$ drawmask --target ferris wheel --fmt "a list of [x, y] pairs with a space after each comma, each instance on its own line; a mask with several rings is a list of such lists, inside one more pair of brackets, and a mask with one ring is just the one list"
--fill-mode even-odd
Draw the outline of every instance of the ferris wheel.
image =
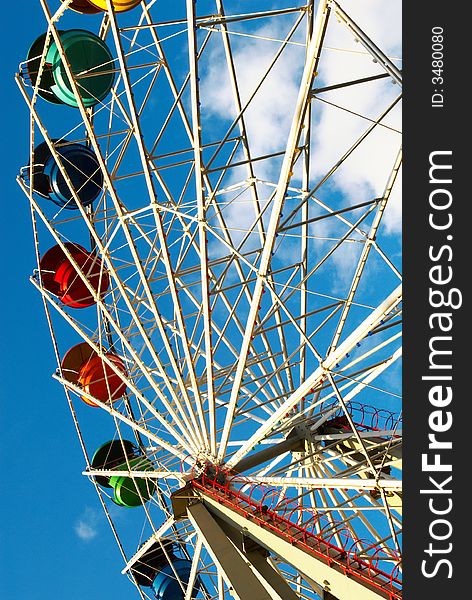
[[[178, 600], [401, 599], [401, 293], [399, 215], [401, 164], [401, 79], [395, 11], [376, 1], [311, 0], [296, 6], [284, 0], [179, 0], [174, 2], [127, 0], [39, 0], [45, 17], [16, 78], [30, 115], [30, 154], [17, 179], [30, 203], [37, 262], [30, 280], [42, 298], [58, 365], [53, 377], [63, 386], [85, 458], [84, 474], [94, 486], [123, 556], [123, 570], [141, 599]], [[112, 506], [131, 513], [134, 526], [121, 531]]]

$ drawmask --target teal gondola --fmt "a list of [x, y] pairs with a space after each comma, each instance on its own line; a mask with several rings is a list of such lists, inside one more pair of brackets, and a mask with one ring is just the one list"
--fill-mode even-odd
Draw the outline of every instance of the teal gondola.
[[[115, 64], [114, 59], [106, 43], [92, 32], [80, 29], [73, 29], [65, 31], [58, 31], [64, 53], [70, 66], [80, 96], [85, 107], [89, 108], [104, 100], [111, 90], [115, 77]], [[52, 37], [49, 38], [42, 74], [40, 71], [40, 66], [46, 40], [46, 34], [41, 34], [30, 47], [27, 57], [27, 72], [32, 84], [36, 85], [39, 76], [38, 94], [49, 102], [65, 104], [74, 107], [78, 107], [78, 102], [76, 98], [63, 61], [61, 57], [61, 51]]]

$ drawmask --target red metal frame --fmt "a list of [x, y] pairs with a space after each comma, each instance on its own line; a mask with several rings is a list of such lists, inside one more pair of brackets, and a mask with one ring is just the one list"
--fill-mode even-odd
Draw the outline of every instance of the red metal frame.
[[[362, 430], [376, 431], [384, 429], [393, 429], [396, 422], [402, 423], [401, 416], [385, 409], [363, 404], [356, 402], [348, 402], [347, 407], [348, 411], [354, 422], [357, 427]], [[344, 408], [339, 407], [330, 420], [331, 421], [337, 418], [345, 416]], [[329, 406], [324, 406], [324, 410], [329, 409]], [[336, 403], [333, 403], [333, 409], [334, 407]]]
[[[266, 490], [261, 500], [255, 500], [252, 496], [254, 489], [250, 491], [249, 495], [242, 493], [231, 486], [231, 474], [215, 467], [209, 467], [198, 479], [194, 479], [191, 483], [192, 487], [208, 495], [261, 526], [274, 532], [279, 536], [284, 538], [292, 544], [315, 556], [329, 566], [343, 572], [347, 577], [351, 577], [378, 590], [390, 600], [398, 600], [402, 598], [401, 583], [397, 576], [398, 569], [394, 569], [391, 574], [382, 571], [377, 565], [381, 560], [382, 555], [387, 556], [385, 550], [379, 547], [371, 547], [375, 550], [370, 561], [358, 557], [356, 548], [360, 546], [360, 540], [355, 539], [348, 530], [344, 530], [346, 542], [341, 548], [322, 536], [314, 533], [302, 525], [293, 522], [266, 505], [262, 501], [271, 490]], [[227, 476], [225, 485], [217, 482], [217, 475], [220, 480], [223, 473]], [[396, 554], [392, 550], [389, 558], [396, 558]]]

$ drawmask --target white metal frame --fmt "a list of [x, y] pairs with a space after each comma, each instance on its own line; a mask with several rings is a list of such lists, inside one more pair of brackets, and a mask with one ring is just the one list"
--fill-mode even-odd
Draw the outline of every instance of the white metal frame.
[[[382, 196], [357, 203], [331, 204], [323, 192], [333, 176], [373, 132], [384, 125], [400, 98], [388, 99], [376, 118], [358, 115], [370, 123], [315, 185], [312, 180], [314, 123], [320, 92], [389, 79], [401, 85], [401, 70], [335, 0], [312, 0], [300, 6], [258, 10], [256, 4], [244, 14], [232, 14], [224, 0], [215, 0], [214, 14], [199, 15], [199, 6], [191, 0], [173, 21], [159, 22], [157, 1], [142, 2], [135, 12], [135, 25], [123, 27], [109, 0], [99, 30], [116, 55], [117, 80], [110, 97], [91, 110], [83, 107], [79, 82], [68, 63], [59, 32], [68, 1], [52, 13], [47, 0], [40, 0], [47, 25], [47, 39], [55, 42], [79, 107], [62, 137], [77, 138], [94, 150], [104, 177], [104, 191], [92, 210], [82, 207], [51, 135], [50, 119], [38, 94], [46, 53], [42, 52], [37, 83], [33, 90], [21, 74], [15, 78], [30, 113], [30, 162], [17, 180], [31, 206], [38, 263], [48, 244], [58, 244], [97, 303], [86, 318], [63, 305], [44, 287], [40, 273], [30, 279], [42, 297], [59, 365], [55, 378], [64, 386], [88, 466], [83, 474], [91, 478], [112, 526], [105, 495], [93, 478], [120, 474], [159, 481], [159, 493], [142, 509], [150, 540], [138, 551], [121, 547], [126, 563], [125, 573], [153, 543], [169, 535], [193, 563], [188, 586], [181, 582], [187, 600], [198, 580], [202, 597], [224, 600], [232, 586], [241, 600], [249, 600], [251, 588], [267, 599], [281, 597], [259, 569], [284, 573], [295, 598], [314, 598], [327, 586], [337, 599], [379, 597], [374, 590], [360, 590], [344, 576], [330, 574], [284, 543], [271, 548], [276, 562], [247, 566], [244, 554], [218, 520], [240, 529], [242, 520], [234, 511], [215, 506], [211, 497], [203, 498], [213, 517], [199, 504], [188, 506], [189, 521], [174, 521], [170, 508], [170, 494], [201, 474], [206, 463], [232, 469], [262, 445], [275, 447], [296, 427], [305, 427], [304, 447], [282, 452], [233, 480], [234, 485], [269, 487], [277, 492], [277, 508], [296, 503], [293, 519], [300, 524], [316, 511], [325, 516], [338, 543], [342, 534], [335, 515], [349, 533], [370, 538], [362, 541], [364, 551], [400, 552], [401, 516], [401, 424], [398, 416], [383, 416], [383, 404], [401, 409], [397, 395], [385, 388], [385, 376], [400, 360], [401, 289], [399, 268], [380, 236], [401, 166], [400, 150], [386, 176]], [[258, 157], [251, 140], [251, 109], [283, 56], [294, 46], [305, 50], [286, 146]], [[118, 440], [132, 435], [156, 463], [156, 471], [92, 470], [74, 406], [76, 397], [86, 396], [109, 414]], [[115, 404], [100, 402], [62, 376], [60, 361], [65, 342], [56, 338], [55, 319], [66, 320], [75, 340], [86, 341], [127, 386], [127, 394]], [[324, 39], [334, 15], [382, 70], [380, 74], [314, 90], [314, 84], [323, 74]], [[219, 39], [235, 112], [213, 139], [207, 136], [201, 84], [213, 40]], [[45, 141], [79, 208], [75, 213], [54, 212], [34, 193], [34, 146]], [[104, 298], [98, 295], [64, 244], [82, 229], [110, 277], [110, 290]], [[237, 50], [244, 39], [273, 44], [273, 58], [250, 92], [242, 88]], [[338, 295], [330, 290], [323, 271], [348, 244], [360, 247], [346, 292]], [[373, 279], [367, 269], [375, 258], [388, 273], [382, 299], [371, 302], [362, 286]], [[151, 141], [144, 121], [160, 88], [168, 93], [167, 111]], [[315, 261], [313, 226], [327, 221], [342, 229]], [[377, 395], [378, 427], [359, 422], [352, 408], [357, 401]], [[241, 196], [253, 212], [252, 221], [239, 229], [232, 224], [229, 211]], [[256, 23], [285, 18], [290, 25], [283, 40], [257, 32]], [[182, 73], [166, 49], [175, 37], [186, 42], [188, 61]], [[144, 195], [140, 206], [132, 205], [122, 190], [134, 178]], [[258, 176], [259, 161], [278, 165], [278, 177], [270, 182]], [[323, 434], [322, 427], [341, 414], [347, 423], [345, 432]], [[105, 354], [111, 345], [123, 358], [128, 369], [123, 374]], [[298, 243], [298, 257], [277, 262], [293, 239]], [[178, 142], [172, 150], [158, 151], [169, 132], [175, 130]], [[179, 186], [165, 173], [185, 171]], [[236, 582], [235, 575], [244, 571], [249, 579]], [[233, 172], [243, 173], [241, 182], [230, 178]], [[213, 252], [211, 244], [219, 244], [220, 254]], [[148, 593], [136, 586], [143, 600]], [[215, 547], [224, 547], [228, 560]]]

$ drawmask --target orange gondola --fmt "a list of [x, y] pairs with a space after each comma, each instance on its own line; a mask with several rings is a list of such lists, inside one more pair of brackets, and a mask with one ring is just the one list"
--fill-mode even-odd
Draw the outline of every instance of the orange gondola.
[[[72, 347], [65, 355], [61, 363], [62, 374], [65, 379], [79, 387], [89, 395], [101, 402], [110, 404], [122, 397], [127, 388], [126, 384], [113, 368], [85, 342]], [[116, 370], [124, 374], [126, 373], [124, 362], [119, 356], [112, 352], [105, 352], [104, 357], [115, 366]], [[80, 398], [87, 404], [94, 407], [99, 406], [85, 395]]]

